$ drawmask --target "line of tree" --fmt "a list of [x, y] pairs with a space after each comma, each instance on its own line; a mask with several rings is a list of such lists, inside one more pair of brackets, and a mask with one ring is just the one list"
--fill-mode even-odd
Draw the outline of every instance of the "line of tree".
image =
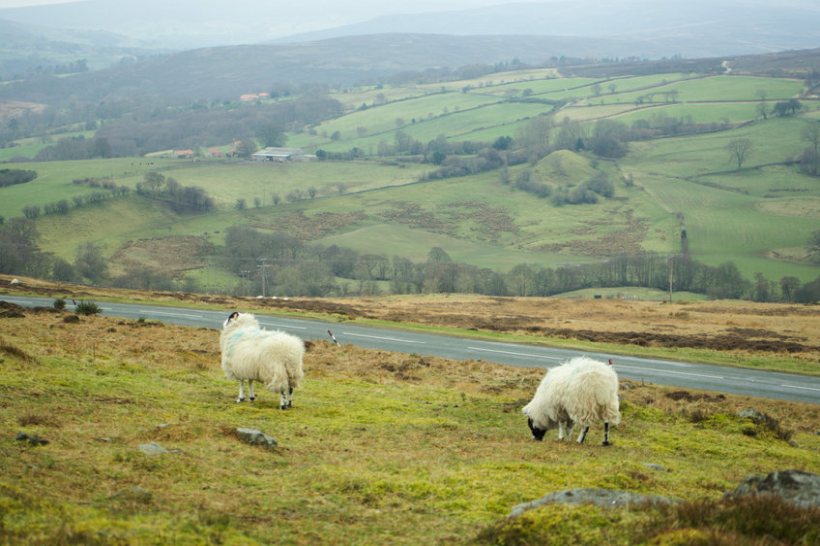
[[392, 293], [476, 293], [489, 295], [548, 296], [587, 288], [640, 287], [668, 290], [671, 266], [675, 290], [701, 293], [717, 299], [750, 299], [758, 301], [792, 301], [809, 303], [820, 301], [820, 280], [801, 286], [798, 278], [788, 276], [774, 283], [757, 273], [753, 281], [746, 280], [732, 261], [711, 267], [683, 255], [670, 256], [648, 252], [617, 256], [601, 263], [551, 268], [521, 263], [506, 273], [455, 262], [442, 248], [432, 248], [425, 262], [414, 262], [404, 257], [358, 253], [353, 250], [336, 246], [307, 245], [295, 238], [283, 233], [266, 234], [245, 226], [235, 226], [228, 229], [222, 254], [223, 266], [249, 282], [254, 282], [255, 293], [263, 293], [262, 281], [270, 283], [264, 290], [267, 294], [322, 296], [348, 294], [352, 288], [336, 279], [345, 279], [357, 283], [356, 293], [369, 294], [385, 291]]
[[[224, 266], [253, 287], [253, 293], [316, 296], [389, 293], [473, 293], [503, 296], [549, 296], [585, 288], [638, 287], [668, 290], [669, 269], [673, 268], [674, 290], [701, 293], [717, 299], [748, 299], [757, 301], [811, 303], [820, 302], [820, 277], [804, 284], [791, 275], [774, 282], [757, 273], [751, 281], [744, 278], [732, 262], [710, 267], [682, 255], [670, 256], [654, 253], [644, 253], [617, 256], [602, 263], [550, 268], [529, 264], [519, 264], [506, 273], [455, 262], [442, 248], [432, 248], [425, 261], [417, 262], [398, 256], [363, 254], [337, 246], [308, 245], [284, 233], [265, 234], [247, 227], [235, 226], [226, 231], [226, 243], [218, 255]], [[102, 247], [93, 243], [85, 243], [77, 247], [73, 263], [38, 250], [38, 233], [33, 222], [16, 217], [0, 225], [0, 273], [25, 275], [67, 281], [148, 289], [174, 289], [198, 290], [195, 282], [179, 282], [169, 273], [145, 266], [137, 267], [120, 277], [110, 278]]]
[[171, 177], [167, 177], [157, 172], [149, 172], [144, 175], [144, 180], [136, 184], [136, 194], [165, 202], [177, 213], [201, 213], [213, 210], [215, 206], [215, 202], [204, 189], [196, 186], [184, 186]]
[[0, 187], [6, 187], [31, 182], [37, 178], [37, 172], [32, 170], [14, 169], [0, 169]]

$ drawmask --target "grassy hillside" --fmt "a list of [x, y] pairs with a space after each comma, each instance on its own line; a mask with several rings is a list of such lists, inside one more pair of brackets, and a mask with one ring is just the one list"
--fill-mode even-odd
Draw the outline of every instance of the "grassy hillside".
[[[288, 145], [334, 152], [363, 151], [365, 160], [274, 164], [226, 160], [122, 159], [24, 164], [40, 174], [33, 183], [0, 189], [0, 216], [17, 217], [26, 205], [51, 203], [95, 190], [70, 183], [75, 178], [96, 177], [134, 188], [147, 172], [158, 171], [184, 184], [202, 187], [217, 201], [216, 211], [208, 215], [176, 216], [158, 204], [132, 197], [72, 211], [65, 217], [42, 217], [37, 221], [45, 250], [70, 258], [77, 243], [90, 240], [104, 244], [107, 256], [123, 253], [130, 241], [190, 235], [219, 246], [222, 232], [231, 225], [246, 224], [267, 230], [285, 230], [308, 241], [346, 246], [361, 252], [423, 260], [432, 246], [442, 247], [456, 260], [505, 272], [521, 262], [549, 266], [590, 262], [637, 251], [678, 252], [680, 231], [686, 228], [692, 257], [711, 265], [733, 260], [748, 279], [761, 272], [771, 280], [794, 275], [804, 282], [817, 278], [820, 268], [807, 262], [805, 245], [820, 220], [820, 185], [789, 162], [809, 145], [801, 135], [809, 120], [817, 120], [819, 102], [805, 91], [802, 80], [737, 74], [709, 75], [680, 71], [649, 75], [590, 78], [563, 77], [554, 68], [497, 73], [470, 80], [417, 85], [352, 87], [336, 93], [347, 109], [343, 116], [288, 135]], [[670, 118], [690, 124], [709, 124], [707, 132], [629, 142], [627, 155], [616, 161], [597, 158], [588, 151], [560, 151], [538, 161], [460, 178], [418, 182], [437, 166], [376, 155], [405, 137], [425, 143], [442, 136], [451, 143], [466, 141], [491, 143], [501, 136], [521, 141], [535, 119], [552, 122], [550, 140], [555, 143], [564, 120], [579, 121], [587, 138], [601, 119], [657, 127]], [[527, 174], [535, 181], [566, 192], [595, 176], [608, 176], [615, 194], [594, 204], [560, 206], [515, 187], [516, 179]], [[799, 96], [804, 109], [795, 116], [761, 118], [758, 107]], [[739, 170], [726, 146], [738, 139], [750, 139], [753, 148]], [[286, 200], [293, 191], [305, 197], [309, 190], [315, 191], [314, 199]], [[245, 199], [246, 211], [233, 209], [239, 199]], [[156, 254], [148, 261], [162, 263]], [[274, 195], [282, 201], [273, 207]]]
[[[295, 393], [293, 410], [279, 411], [276, 396], [263, 390], [254, 404], [234, 404], [235, 387], [219, 370], [218, 331], [103, 318], [85, 318], [70, 324], [62, 314], [26, 312], [26, 318], [4, 318], [0, 343], [3, 438], [0, 442], [0, 540], [10, 543], [187, 544], [213, 543], [276, 544], [541, 544], [545, 542], [585, 544], [679, 543], [706, 536], [725, 544], [777, 538], [787, 543], [810, 543], [816, 536], [817, 511], [795, 509], [770, 501], [759, 504], [723, 502], [720, 498], [748, 476], [788, 468], [820, 473], [819, 407], [670, 389], [624, 381], [621, 385], [622, 424], [612, 431], [613, 447], [600, 447], [601, 428], [592, 429], [587, 444], [558, 443], [552, 433], [541, 443], [532, 441], [520, 409], [533, 394], [541, 372], [368, 350], [319, 342], [305, 355], [306, 381]], [[589, 486], [685, 500], [680, 509], [656, 507], [603, 509], [585, 505], [546, 505], [512, 521], [506, 518], [513, 506], [553, 492]], [[272, 451], [239, 442], [236, 427], [258, 428], [279, 441]], [[750, 407], [769, 416], [768, 424], [757, 424], [737, 412]], [[14, 439], [19, 432], [49, 442], [45, 446]]]

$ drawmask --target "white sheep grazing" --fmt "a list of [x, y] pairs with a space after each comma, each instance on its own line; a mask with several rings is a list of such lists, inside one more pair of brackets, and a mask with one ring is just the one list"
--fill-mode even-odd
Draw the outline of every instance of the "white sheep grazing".
[[604, 424], [604, 445], [609, 445], [609, 424], [617, 425], [620, 421], [618, 389], [619, 385], [617, 375], [612, 366], [586, 357], [577, 357], [549, 371], [541, 382], [532, 400], [523, 408], [523, 412], [528, 418], [528, 425], [535, 440], [542, 440], [546, 432], [557, 425], [559, 441], [564, 439], [564, 427], [568, 426], [567, 436], [571, 436], [574, 425], [579, 424], [583, 429], [577, 440], [579, 444], [584, 442], [590, 426], [595, 420], [602, 420]]
[[253, 314], [233, 312], [224, 323], [220, 338], [221, 364], [227, 378], [239, 380], [239, 395], [236, 402], [244, 401], [244, 380], [248, 381], [250, 402], [255, 400], [253, 381], [261, 381], [267, 389], [281, 394], [280, 409], [286, 409], [292, 406], [292, 397], [293, 389], [298, 387], [303, 377], [303, 357], [305, 350], [304, 342], [298, 337], [279, 331], [270, 331], [261, 329]]

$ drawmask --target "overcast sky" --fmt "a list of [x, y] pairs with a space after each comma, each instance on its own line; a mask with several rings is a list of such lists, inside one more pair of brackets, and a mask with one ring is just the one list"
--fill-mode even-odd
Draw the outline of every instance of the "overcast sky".
[[[385, 5], [391, 5], [394, 10], [400, 6], [404, 7], [398, 11], [407, 12], [432, 11], [458, 9], [491, 5], [496, 5], [526, 1], [545, 1], [543, 0], [426, 0], [407, 2], [390, 1], [390, 0], [375, 2], [371, 0], [340, 0], [336, 2], [329, 2], [329, 4], [344, 5], [354, 9], [360, 6], [370, 8], [380, 4]], [[75, 2], [80, 0], [0, 0], [0, 8], [21, 7], [62, 3]], [[274, 0], [265, 2], [269, 5], [278, 3], [287, 8], [298, 9], [299, 3], [287, 0]], [[230, 0], [224, 0], [222, 4], [229, 5], [235, 3]], [[113, 3], [123, 0], [114, 0]]]

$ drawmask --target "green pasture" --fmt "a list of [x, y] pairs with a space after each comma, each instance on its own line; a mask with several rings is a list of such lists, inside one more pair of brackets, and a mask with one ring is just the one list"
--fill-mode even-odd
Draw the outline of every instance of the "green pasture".
[[[678, 92], [675, 100], [681, 102], [714, 101], [726, 100], [731, 101], [759, 101], [761, 92], [765, 93], [765, 100], [783, 100], [798, 97], [805, 87], [801, 80], [745, 76], [721, 75], [673, 82], [651, 89], [620, 93], [598, 97], [595, 101], [602, 100], [607, 103], [618, 102], [636, 102], [639, 97], [644, 97], [644, 102], [671, 102], [665, 94], [671, 91]], [[649, 95], [655, 95], [650, 100]]]
[[514, 94], [522, 95], [524, 91], [529, 91], [533, 97], [544, 98], [552, 98], [543, 96], [552, 93], [563, 92], [585, 88], [590, 85], [595, 83], [597, 80], [589, 78], [553, 78], [533, 80], [522, 80], [505, 83], [501, 83], [494, 85], [486, 85], [475, 87], [470, 90], [470, 94], [475, 94], [499, 96], [504, 96]]
[[417, 87], [424, 89], [433, 90], [444, 89], [450, 91], [459, 91], [466, 87], [478, 88], [491, 87], [517, 82], [523, 82], [543, 80], [551, 80], [561, 79], [556, 69], [552, 68], [544, 68], [542, 69], [531, 69], [512, 71], [501, 73], [491, 74], [477, 78], [448, 82], [426, 84], [422, 84]]
[[118, 185], [133, 187], [142, 180], [147, 172], [155, 171], [175, 179], [184, 186], [197, 186], [202, 188], [221, 205], [231, 207], [240, 199], [245, 199], [248, 207], [253, 207], [255, 198], [260, 199], [264, 205], [272, 205], [272, 194], [278, 194], [283, 202], [290, 191], [301, 190], [306, 195], [309, 187], [317, 188], [317, 196], [339, 193], [339, 184], [344, 186], [343, 191], [360, 191], [412, 182], [430, 167], [414, 164], [391, 165], [377, 161], [284, 163], [228, 160], [196, 161], [158, 158], [146, 159], [127, 158], [78, 161], [26, 163], [24, 168], [38, 171], [38, 178], [29, 183], [0, 189], [0, 215], [7, 217], [21, 216], [23, 207], [29, 205], [41, 205], [71, 198], [75, 195], [91, 193], [102, 189], [73, 184], [71, 180], [89, 177], [111, 180]]
[[[611, 116], [615, 120], [631, 125], [638, 120], [654, 121], [664, 118], [672, 118], [684, 120], [690, 120], [694, 123], [704, 124], [711, 123], [740, 123], [754, 120], [758, 118], [757, 105], [749, 102], [741, 102], [739, 103], [729, 103], [661, 104], [631, 108], [623, 107], [623, 111]], [[605, 112], [607, 108], [616, 109], [616, 105], [596, 107]]]
[[752, 141], [753, 147], [743, 165], [746, 168], [773, 163], [778, 163], [799, 155], [807, 145], [801, 138], [801, 132], [806, 122], [797, 116], [785, 118], [771, 118], [738, 128], [721, 132], [641, 142], [633, 142], [629, 144], [630, 153], [621, 162], [625, 170], [638, 170], [672, 176], [694, 176], [712, 172], [733, 171], [736, 167], [726, 147], [731, 141], [739, 139], [748, 139]]
[[260, 199], [263, 205], [273, 205], [272, 194], [278, 194], [283, 202], [290, 191], [301, 190], [307, 198], [307, 188], [316, 187], [318, 197], [339, 194], [339, 184], [344, 185], [343, 192], [356, 192], [404, 184], [414, 181], [425, 172], [430, 171], [430, 166], [415, 164], [389, 164], [373, 160], [339, 162], [331, 161], [293, 162], [246, 161], [238, 162], [215, 162], [209, 165], [193, 163], [188, 167], [173, 171], [172, 175], [183, 185], [201, 187], [221, 204], [231, 206], [239, 199], [245, 199], [248, 207], [254, 207], [254, 198]]
[[125, 185], [133, 187], [134, 183], [142, 179], [145, 173], [152, 171], [167, 172], [180, 164], [178, 160], [148, 159], [142, 158], [118, 158], [89, 160], [42, 162], [32, 162], [17, 164], [6, 164], [3, 168], [16, 168], [36, 171], [39, 175], [34, 181], [24, 184], [0, 188], [0, 214], [8, 218], [22, 215], [23, 207], [29, 205], [41, 205], [65, 199], [70, 201], [73, 196], [101, 191], [103, 189], [73, 184], [72, 180], [90, 178], [112, 180], [118, 185]]
[[601, 91], [601, 96], [613, 94], [610, 87], [614, 86], [614, 94], [636, 90], [647, 89], [668, 84], [674, 82], [699, 79], [703, 76], [692, 73], [662, 73], [642, 76], [633, 76], [621, 77], [600, 81]]
[[[27, 158], [32, 158], [44, 148], [50, 144], [42, 141], [41, 139], [28, 138], [17, 141], [10, 147], [0, 148], [0, 162], [6, 162], [18, 157]], [[24, 168], [22, 167], [14, 167], [13, 164], [2, 168]]]
[[409, 85], [402, 85], [400, 86], [371, 86], [351, 88], [339, 92], [331, 93], [329, 96], [343, 104], [347, 111], [351, 111], [359, 109], [363, 103], [369, 107], [375, 106], [381, 101], [392, 102], [405, 100], [439, 92], [438, 89]]
[[[635, 181], [662, 207], [672, 212], [683, 214], [691, 254], [697, 259], [713, 266], [732, 260], [749, 279], [755, 273], [763, 273], [769, 280], [788, 275], [796, 276], [804, 282], [815, 279], [820, 272], [818, 266], [774, 260], [768, 255], [771, 251], [805, 243], [813, 230], [817, 229], [819, 216], [790, 216], [772, 214], [760, 209], [760, 198], [680, 179], [654, 175], [635, 176]], [[742, 175], [727, 175], [719, 177], [710, 177], [710, 180], [728, 187], [743, 187]]]
[[424, 143], [434, 140], [440, 135], [456, 140], [476, 140], [473, 133], [490, 129], [497, 129], [511, 126], [511, 131], [501, 131], [505, 134], [515, 134], [518, 128], [512, 129], [517, 122], [534, 117], [551, 110], [551, 106], [534, 103], [502, 103], [486, 105], [466, 111], [464, 110], [407, 125], [384, 133], [332, 143], [323, 147], [329, 151], [345, 151], [355, 146], [369, 152], [376, 152], [379, 142], [384, 141], [390, 145], [394, 145], [396, 132], [400, 130], [409, 136]]
[[635, 105], [615, 104], [617, 105], [607, 105], [601, 106], [591, 105], [566, 107], [557, 112], [556, 117], [561, 121], [568, 119], [572, 121], [586, 122], [615, 117], [617, 116], [621, 121], [621, 115], [636, 112]]
[[394, 102], [354, 112], [333, 120], [325, 122], [315, 127], [317, 133], [331, 135], [338, 130], [344, 139], [350, 139], [359, 136], [357, 130], [360, 126], [373, 134], [392, 130], [410, 124], [432, 119], [448, 114], [466, 111], [498, 101], [490, 97], [460, 93], [438, 93], [417, 98]]

